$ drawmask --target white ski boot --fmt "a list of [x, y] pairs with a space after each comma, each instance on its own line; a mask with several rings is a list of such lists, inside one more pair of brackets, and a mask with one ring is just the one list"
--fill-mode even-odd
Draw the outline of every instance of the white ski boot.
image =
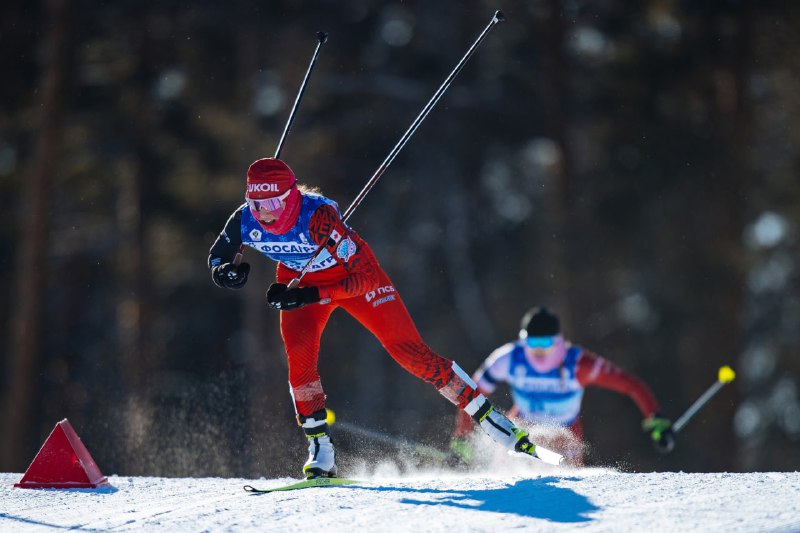
[[308, 440], [308, 446], [309, 456], [303, 467], [303, 473], [307, 479], [322, 477], [336, 477], [337, 469], [335, 462], [335, 450], [329, 434], [329, 428], [326, 422], [326, 411], [321, 409], [308, 417], [298, 416], [299, 420]]
[[529, 441], [528, 433], [525, 429], [517, 427], [505, 416], [494, 409], [491, 403], [481, 393], [467, 405], [464, 409], [493, 440], [505, 448], [509, 450], [537, 457], [536, 446]]

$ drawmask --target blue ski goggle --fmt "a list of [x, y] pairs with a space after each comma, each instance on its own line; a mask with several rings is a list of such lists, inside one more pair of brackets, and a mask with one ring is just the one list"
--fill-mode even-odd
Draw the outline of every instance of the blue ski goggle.
[[548, 348], [552, 347], [555, 343], [556, 337], [546, 336], [544, 337], [527, 337], [524, 339], [528, 347], [533, 348]]

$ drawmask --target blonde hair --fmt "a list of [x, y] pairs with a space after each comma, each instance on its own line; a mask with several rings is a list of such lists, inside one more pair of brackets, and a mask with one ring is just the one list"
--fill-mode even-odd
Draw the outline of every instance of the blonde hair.
[[306, 185], [307, 184], [302, 184], [298, 183], [297, 186], [298, 189], [302, 194], [309, 193], [317, 194], [322, 195], [321, 191], [319, 187]]

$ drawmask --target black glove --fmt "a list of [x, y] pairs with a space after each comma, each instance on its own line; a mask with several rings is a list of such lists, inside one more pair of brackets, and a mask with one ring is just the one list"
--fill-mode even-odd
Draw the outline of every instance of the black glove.
[[285, 311], [297, 309], [306, 305], [320, 301], [319, 290], [316, 286], [288, 288], [286, 284], [278, 283], [274, 283], [270, 285], [266, 295], [268, 306], [274, 309]]
[[226, 288], [236, 290], [240, 289], [245, 285], [250, 270], [250, 266], [247, 262], [236, 265], [230, 263], [225, 263], [211, 268], [212, 281], [218, 286], [222, 288]]
[[674, 449], [675, 443], [675, 435], [673, 430], [671, 420], [656, 412], [654, 415], [642, 421], [642, 429], [651, 436], [655, 449], [659, 452], [665, 454], [670, 452]]

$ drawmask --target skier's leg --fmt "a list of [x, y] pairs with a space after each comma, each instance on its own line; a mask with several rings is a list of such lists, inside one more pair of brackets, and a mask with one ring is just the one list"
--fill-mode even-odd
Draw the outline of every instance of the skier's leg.
[[330, 438], [329, 426], [326, 422], [325, 397], [317, 367], [321, 334], [330, 315], [337, 306], [330, 305], [312, 305], [291, 311], [280, 311], [280, 327], [287, 354], [290, 390], [298, 420], [308, 440], [309, 456], [303, 468], [304, 475], [308, 477], [335, 476], [336, 472], [334, 448]]
[[337, 303], [374, 334], [396, 362], [400, 364], [405, 370], [431, 384], [452, 402], [462, 409], [478, 394], [474, 385], [467, 384], [471, 379], [462, 371], [463, 377], [458, 376], [454, 370], [458, 365], [434, 352], [424, 343], [403, 302], [385, 273], [380, 272], [381, 281], [379, 288], [362, 296], [343, 300]]
[[492, 439], [509, 449], [524, 451], [529, 444], [526, 430], [516, 427], [503, 415], [494, 409], [488, 399], [478, 392], [476, 383], [458, 364], [445, 358], [431, 350], [422, 339], [402, 300], [385, 272], [380, 271], [381, 281], [379, 288], [363, 296], [340, 301], [340, 305], [376, 336], [392, 357], [407, 371], [431, 384], [446, 398], [473, 418]]
[[280, 312], [280, 331], [286, 348], [290, 389], [297, 414], [301, 416], [307, 416], [325, 408], [325, 398], [317, 366], [321, 334], [335, 305], [310, 305], [299, 309]]

